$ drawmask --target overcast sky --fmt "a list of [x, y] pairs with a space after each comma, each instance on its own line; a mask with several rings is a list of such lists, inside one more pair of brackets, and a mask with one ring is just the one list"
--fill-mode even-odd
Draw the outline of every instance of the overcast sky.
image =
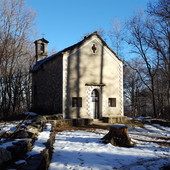
[[107, 33], [111, 28], [112, 19], [116, 18], [123, 21], [127, 20], [131, 16], [132, 16], [134, 12], [140, 9], [146, 9], [146, 6], [149, 0], [26, 0], [27, 5], [35, 10], [37, 14], [36, 21], [37, 25], [36, 27], [39, 33], [38, 38], [42, 38], [42, 34], [45, 34], [44, 38], [49, 41], [49, 49], [56, 49], [57, 52], [80, 41], [83, 36], [87, 33], [91, 33], [100, 28], [105, 30]]

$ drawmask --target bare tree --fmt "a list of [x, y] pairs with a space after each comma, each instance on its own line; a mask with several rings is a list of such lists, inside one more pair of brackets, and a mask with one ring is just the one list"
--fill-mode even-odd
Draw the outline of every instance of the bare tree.
[[[124, 102], [125, 109], [125, 113], [126, 115], [134, 117], [142, 115], [146, 115], [150, 113], [150, 109], [148, 108], [148, 104], [147, 100], [148, 96], [148, 91], [146, 87], [143, 83], [140, 76], [143, 76], [142, 73], [145, 68], [143, 64], [138, 58], [133, 58], [133, 60], [131, 59], [128, 60], [124, 66], [124, 98], [125, 104]], [[133, 68], [136, 68], [140, 73], [141, 71], [141, 75], [139, 75], [137, 71]]]
[[113, 48], [116, 53], [119, 57], [123, 58], [122, 52], [123, 50], [122, 51], [123, 47], [123, 43], [125, 39], [124, 38], [125, 34], [124, 33], [124, 25], [122, 21], [121, 23], [121, 21], [117, 19], [113, 19], [111, 29], [108, 34], [109, 37], [111, 41], [112, 45]]
[[163, 75], [167, 80], [167, 87], [163, 90], [166, 90], [167, 94], [168, 94], [167, 99], [168, 103], [166, 104], [170, 105], [170, 1], [168, 0], [160, 0], [156, 3], [149, 3], [148, 6], [148, 11], [150, 18], [150, 19], [147, 23], [147, 27], [150, 33], [146, 39], [148, 44], [153, 50], [157, 52], [159, 56], [161, 61], [160, 64], [160, 68], [164, 74]]
[[155, 69], [155, 65], [157, 67], [159, 63], [159, 60], [151, 50], [146, 42], [146, 38], [148, 34], [148, 31], [146, 26], [145, 21], [142, 17], [142, 13], [141, 12], [136, 16], [135, 16], [131, 19], [129, 23], [128, 28], [130, 31], [130, 36], [129, 43], [132, 47], [133, 48], [132, 53], [134, 53], [140, 57], [142, 63], [143, 61], [147, 69], [142, 74], [145, 73], [145, 77], [140, 74], [142, 73], [135, 68], [134, 68], [138, 73], [139, 74], [141, 79], [145, 85], [149, 90], [151, 92], [152, 98], [153, 112], [155, 117], [157, 117], [156, 107], [155, 98], [155, 93], [154, 78], [156, 74], [157, 69]]
[[[23, 0], [1, 0], [0, 3], [0, 86], [0, 104], [1, 108], [0, 112], [5, 116], [7, 116], [11, 113], [17, 112], [23, 108], [23, 104], [26, 96], [26, 92], [24, 86], [24, 82], [28, 77], [29, 68], [31, 63], [33, 59], [33, 54], [31, 46], [31, 37], [33, 34], [33, 23], [35, 16], [34, 10], [29, 9], [25, 9]], [[30, 86], [29, 83], [25, 85]]]
[[141, 63], [143, 63], [145, 69], [139, 71], [139, 69], [134, 66], [131, 66], [139, 75], [144, 85], [146, 86], [150, 93], [150, 96], [152, 96], [152, 103], [154, 116], [156, 117], [160, 116], [165, 118], [168, 116], [165, 116], [168, 111], [165, 108], [170, 106], [170, 2], [167, 0], [158, 0], [157, 2], [148, 4], [148, 11], [143, 14], [140, 10], [139, 14], [134, 16], [129, 20], [127, 29], [128, 37], [128, 42], [131, 47], [131, 52], [136, 55], [139, 59]]

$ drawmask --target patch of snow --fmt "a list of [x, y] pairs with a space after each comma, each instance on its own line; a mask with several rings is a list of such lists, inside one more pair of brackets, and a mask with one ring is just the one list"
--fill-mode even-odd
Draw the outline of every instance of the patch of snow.
[[170, 138], [166, 138], [162, 139], [160, 138], [159, 140], [158, 136], [152, 136], [154, 135], [148, 136], [146, 134], [142, 133], [143, 134], [139, 133], [135, 133], [137, 134], [131, 133], [129, 133], [129, 135], [131, 138], [140, 140], [148, 142], [146, 141], [150, 142], [148, 141], [152, 142], [150, 141], [155, 141], [156, 139], [156, 142], [169, 142], [170, 144]]
[[22, 164], [26, 164], [26, 161], [24, 160], [18, 160], [20, 161], [16, 161], [15, 164], [18, 165]]
[[13, 146], [13, 143], [17, 143], [20, 139], [15, 139], [15, 140], [7, 142], [0, 144], [0, 148], [4, 148], [5, 149], [10, 146]]
[[114, 125], [109, 125], [109, 126], [117, 128], [128, 128], [128, 126], [123, 124], [112, 124]]
[[16, 122], [4, 123], [0, 123], [0, 133], [3, 133], [8, 131], [9, 132], [13, 132], [17, 129], [16, 126], [21, 122], [19, 121], [14, 121]]
[[35, 142], [33, 146], [33, 147], [32, 151], [28, 152], [27, 153], [28, 156], [32, 156], [33, 155], [38, 154], [46, 148], [47, 147], [43, 144], [47, 142], [50, 136], [51, 129], [52, 125], [50, 123], [46, 123], [46, 127], [43, 131], [38, 134], [38, 138]]
[[[156, 134], [161, 134], [166, 136], [170, 136], [170, 132], [162, 130], [152, 125], [144, 125], [145, 128], [150, 132]], [[161, 127], [162, 127], [162, 126], [161, 125]]]
[[168, 132], [170, 132], [170, 127], [160, 126], [162, 125], [157, 124], [153, 124], [153, 126], [157, 127], [164, 130]]
[[33, 116], [37, 116], [39, 114], [32, 112], [26, 112], [23, 114]]
[[153, 117], [146, 117], [138, 116], [140, 117], [135, 117], [132, 119], [142, 119], [140, 120], [147, 119], [151, 119]]

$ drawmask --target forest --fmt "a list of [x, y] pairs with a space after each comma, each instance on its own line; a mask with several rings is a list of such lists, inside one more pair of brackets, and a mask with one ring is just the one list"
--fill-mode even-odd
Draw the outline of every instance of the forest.
[[[125, 115], [130, 117], [143, 116], [148, 116], [165, 119], [170, 119], [170, 38], [170, 0], [159, 0], [148, 3], [147, 10], [144, 11], [140, 10], [135, 14], [129, 18], [125, 23], [118, 20], [113, 20], [111, 31], [107, 32], [101, 28], [99, 32], [104, 39], [111, 41], [112, 46], [111, 47], [124, 62], [124, 109]], [[35, 41], [37, 32], [36, 29], [36, 12], [32, 9], [25, 7], [24, 1], [18, 0], [0, 0], [0, 118], [6, 118], [13, 115], [15, 116], [31, 109], [31, 76], [30, 71], [35, 61], [34, 41]]]

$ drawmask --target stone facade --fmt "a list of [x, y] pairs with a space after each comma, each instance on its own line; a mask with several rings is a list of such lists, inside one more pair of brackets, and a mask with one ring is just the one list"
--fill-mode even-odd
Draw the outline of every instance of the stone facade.
[[92, 119], [106, 117], [123, 116], [123, 63], [101, 38], [97, 33], [93, 33], [80, 42], [72, 46], [67, 48], [52, 56], [44, 59], [37, 62], [33, 68], [32, 72], [33, 78], [33, 109], [41, 112], [50, 114], [53, 113], [62, 113], [64, 118], [90, 118]]
[[36, 112], [46, 114], [51, 114], [62, 113], [62, 56], [59, 56], [49, 61], [45, 64], [41, 66], [41, 68], [36, 71], [32, 74], [33, 94], [33, 107], [32, 109]]

